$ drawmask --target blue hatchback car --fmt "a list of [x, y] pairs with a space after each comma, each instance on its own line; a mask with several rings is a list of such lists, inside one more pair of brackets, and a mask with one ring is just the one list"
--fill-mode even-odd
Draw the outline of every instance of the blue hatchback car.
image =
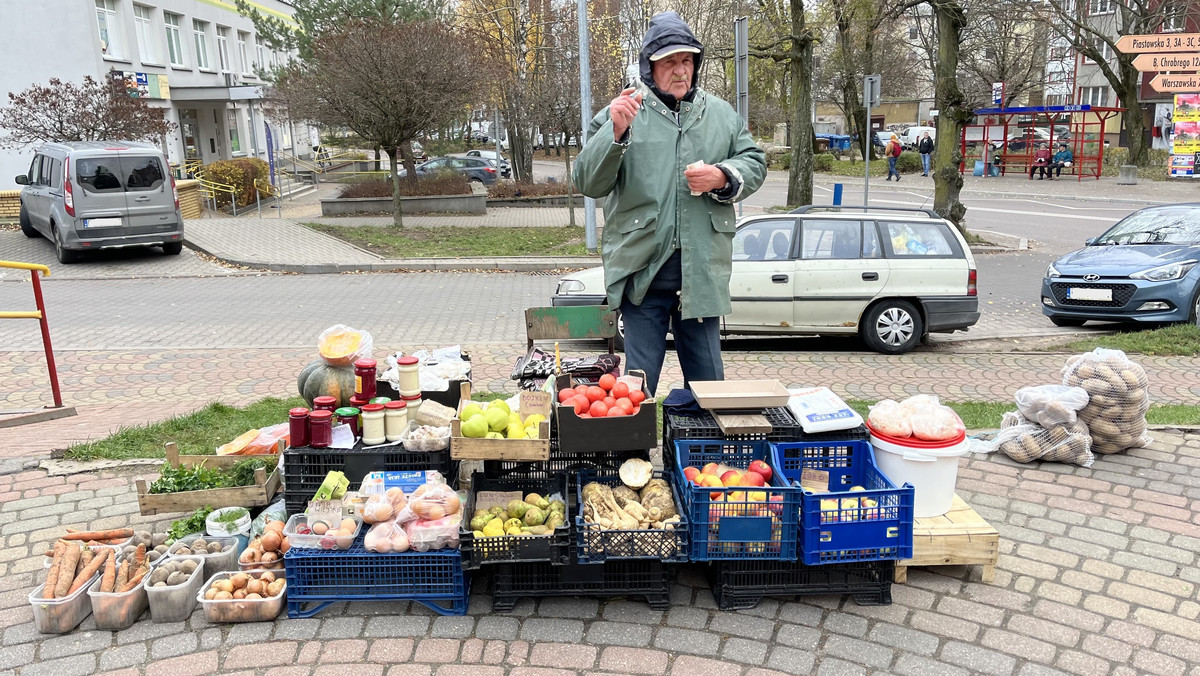
[[1057, 326], [1080, 326], [1087, 320], [1149, 323], [1200, 322], [1200, 218], [1200, 204], [1176, 204], [1142, 209], [1126, 217], [1100, 236], [1087, 241], [1087, 246], [1060, 258], [1048, 267], [1042, 285], [1041, 300], [1043, 313]]

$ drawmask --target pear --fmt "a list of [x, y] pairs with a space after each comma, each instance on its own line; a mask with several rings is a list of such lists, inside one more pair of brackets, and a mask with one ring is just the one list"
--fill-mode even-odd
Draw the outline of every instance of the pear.
[[469, 419], [475, 415], [482, 414], [484, 409], [477, 403], [471, 402], [464, 407], [460, 415], [460, 420], [465, 420]]
[[512, 412], [507, 402], [501, 399], [499, 399], [488, 403], [488, 409], [495, 408], [503, 410], [506, 415]]
[[509, 422], [507, 413], [499, 409], [490, 406], [484, 413], [489, 429], [494, 432], [501, 432], [506, 430]]
[[473, 438], [484, 438], [489, 430], [488, 424], [485, 418], [482, 414], [478, 414], [461, 422], [461, 431], [464, 437]]

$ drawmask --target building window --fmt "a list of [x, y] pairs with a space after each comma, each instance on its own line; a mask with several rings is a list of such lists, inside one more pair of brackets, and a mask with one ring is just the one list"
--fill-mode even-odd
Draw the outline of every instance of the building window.
[[126, 59], [121, 33], [121, 27], [115, 0], [95, 0], [97, 26], [101, 43], [102, 53], [106, 56], [117, 59]]
[[222, 72], [231, 72], [228, 43], [229, 27], [217, 26], [217, 46], [219, 65]]
[[[1108, 62], [1113, 58], [1114, 54], [1113, 50], [1109, 44], [1102, 39], [1097, 38], [1094, 44], [1099, 52], [1101, 57], [1104, 62]], [[1089, 57], [1084, 55], [1084, 63], [1096, 63]]]
[[1067, 56], [1067, 47], [1051, 47], [1049, 51], [1049, 60], [1054, 61], [1064, 60]]
[[1107, 105], [1107, 101], [1108, 87], [1102, 86], [1097, 87], [1086, 87], [1080, 88], [1080, 104], [1102, 107]]
[[262, 37], [256, 37], [256, 55], [254, 63], [255, 69], [265, 69], [267, 65], [266, 56], [266, 50], [265, 43]]
[[183, 53], [181, 33], [180, 27], [182, 20], [182, 16], [175, 14], [164, 12], [164, 20], [169, 60], [172, 65], [182, 67], [186, 65]]
[[252, 69], [248, 57], [248, 52], [247, 43], [249, 39], [249, 34], [241, 31], [238, 31], [238, 48], [241, 70], [243, 74], [248, 75], [252, 73]]
[[209, 52], [207, 44], [207, 33], [208, 23], [196, 20], [192, 20], [196, 55], [196, 62], [199, 69], [210, 69], [210, 64]]
[[1113, 13], [1115, 10], [1115, 0], [1090, 0], [1089, 5], [1089, 14], [1094, 16]]
[[1171, 2], [1165, 2], [1162, 9], [1163, 13], [1163, 32], [1175, 32], [1184, 30], [1187, 16], [1187, 4], [1175, 1]]
[[135, 28], [140, 60], [144, 63], [156, 63], [157, 61], [151, 8], [134, 4]]
[[227, 123], [230, 146], [231, 153], [241, 153], [239, 127], [239, 118], [237, 109], [229, 109], [227, 112]]
[[919, 32], [917, 26], [910, 26], [908, 29], [908, 40], [914, 40], [918, 39], [918, 34]]

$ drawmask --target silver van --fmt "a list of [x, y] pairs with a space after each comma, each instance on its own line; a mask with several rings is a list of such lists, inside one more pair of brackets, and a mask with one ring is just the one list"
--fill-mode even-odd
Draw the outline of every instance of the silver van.
[[183, 244], [183, 224], [175, 182], [164, 154], [153, 145], [124, 141], [48, 143], [38, 148], [28, 173], [14, 178], [23, 187], [20, 197], [20, 227], [28, 238], [44, 236], [54, 243], [58, 260], [64, 264], [78, 262], [82, 251], [127, 246], [161, 246], [166, 255], [180, 255]]

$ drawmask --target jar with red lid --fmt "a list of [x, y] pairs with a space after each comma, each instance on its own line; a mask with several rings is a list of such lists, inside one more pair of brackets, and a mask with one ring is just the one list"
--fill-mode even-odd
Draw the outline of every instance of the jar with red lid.
[[355, 407], [343, 407], [336, 410], [335, 413], [338, 423], [349, 425], [352, 433], [356, 439], [359, 435], [359, 420], [360, 410]]
[[303, 407], [291, 408], [289, 414], [289, 432], [290, 446], [294, 448], [304, 447], [309, 445], [309, 418], [310, 412], [308, 408]]
[[387, 439], [386, 434], [384, 404], [368, 404], [362, 408], [362, 439], [364, 446], [372, 446], [385, 443]]
[[360, 409], [363, 406], [370, 403], [370, 399], [356, 394], [351, 396], [349, 404], [352, 407]]
[[369, 400], [375, 397], [377, 392], [376, 373], [376, 369], [377, 363], [375, 359], [367, 358], [363, 358], [354, 362], [355, 382], [355, 392], [358, 397]]
[[407, 404], [403, 401], [392, 401], [384, 404], [385, 420], [385, 430], [386, 440], [392, 442], [400, 440], [407, 428]]
[[397, 359], [398, 381], [398, 390], [400, 395], [406, 399], [410, 396], [420, 394], [421, 390], [419, 376], [419, 360], [415, 357], [408, 356]]
[[332, 443], [332, 423], [333, 415], [332, 411], [322, 409], [311, 411], [308, 416], [309, 422], [309, 446], [316, 448], [328, 448]]
[[325, 395], [321, 396], [315, 397], [313, 401], [313, 410], [327, 410], [332, 414], [337, 407], [337, 398]]

